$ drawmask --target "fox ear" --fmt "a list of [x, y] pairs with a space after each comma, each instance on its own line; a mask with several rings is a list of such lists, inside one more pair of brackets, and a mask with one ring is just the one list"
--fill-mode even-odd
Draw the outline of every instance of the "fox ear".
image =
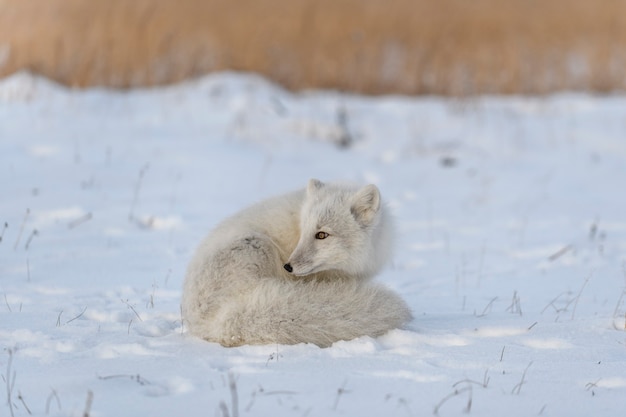
[[360, 189], [354, 196], [352, 200], [352, 204], [350, 210], [355, 219], [361, 224], [367, 226], [372, 224], [380, 208], [381, 202], [380, 193], [378, 189], [375, 185], [370, 184]]
[[310, 179], [307, 186], [307, 192], [310, 196], [312, 194], [316, 191], [322, 188], [324, 185], [322, 182], [316, 179]]

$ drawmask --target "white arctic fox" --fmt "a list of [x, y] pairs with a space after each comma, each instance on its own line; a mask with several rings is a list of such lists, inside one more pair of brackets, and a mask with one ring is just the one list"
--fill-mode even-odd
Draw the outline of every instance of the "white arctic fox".
[[359, 189], [342, 185], [324, 184], [317, 180], [310, 180], [306, 189], [262, 201], [224, 221], [201, 243], [189, 266], [184, 286], [182, 307], [184, 318], [191, 333], [207, 340], [227, 346], [276, 343], [291, 344], [304, 342], [326, 347], [339, 340], [346, 340], [365, 335], [376, 337], [411, 320], [411, 313], [402, 299], [384, 287], [369, 282], [389, 257], [392, 244], [390, 221], [382, 205], [378, 188], [372, 184]]

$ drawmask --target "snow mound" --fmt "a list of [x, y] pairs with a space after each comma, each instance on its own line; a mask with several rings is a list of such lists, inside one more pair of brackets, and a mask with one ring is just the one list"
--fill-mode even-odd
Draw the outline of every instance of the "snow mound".
[[[569, 416], [620, 415], [626, 407], [626, 326], [626, 192], [625, 96], [604, 97], [567, 94], [548, 97], [479, 97], [464, 99], [353, 96], [332, 92], [290, 93], [258, 77], [234, 73], [216, 74], [174, 86], [127, 91], [101, 89], [71, 90], [26, 72], [0, 80], [0, 276], [0, 415], [187, 416], [368, 416], [565, 415]], [[263, 198], [305, 186], [309, 178], [377, 183], [397, 222], [395, 259], [376, 279], [401, 294], [416, 317], [408, 326], [378, 337], [341, 341], [324, 350], [309, 344], [248, 346], [229, 349], [189, 336], [180, 309], [180, 291], [189, 259], [203, 236], [223, 218]]]
[[0, 101], [8, 102], [25, 101], [30, 101], [36, 98], [45, 98], [62, 92], [67, 89], [53, 82], [46, 78], [39, 76], [27, 71], [20, 71], [0, 80]]

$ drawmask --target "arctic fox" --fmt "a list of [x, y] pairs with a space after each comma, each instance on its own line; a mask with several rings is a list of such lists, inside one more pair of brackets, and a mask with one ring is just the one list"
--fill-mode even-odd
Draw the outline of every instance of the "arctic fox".
[[184, 285], [182, 306], [185, 322], [191, 333], [209, 341], [228, 346], [277, 343], [283, 344], [312, 343], [324, 348], [339, 340], [348, 340], [365, 335], [376, 337], [411, 320], [411, 313], [402, 299], [384, 287], [369, 282], [390, 256], [392, 234], [390, 220], [383, 206], [378, 188], [373, 185], [356, 188], [344, 185], [327, 184], [311, 179], [306, 189], [262, 201], [223, 221], [200, 245], [189, 266]]

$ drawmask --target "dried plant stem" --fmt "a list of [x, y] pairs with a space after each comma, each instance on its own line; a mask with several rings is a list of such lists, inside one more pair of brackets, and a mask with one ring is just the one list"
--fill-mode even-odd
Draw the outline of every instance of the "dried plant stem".
[[57, 390], [52, 389], [50, 394], [47, 399], [46, 404], [46, 415], [48, 415], [50, 411], [50, 409], [51, 403], [53, 399], [56, 399], [56, 402], [58, 410], [61, 411], [62, 409], [60, 399], [56, 391]]
[[231, 403], [232, 417], [239, 417], [239, 411], [238, 396], [237, 389], [236, 380], [233, 374], [229, 372], [228, 376], [230, 395], [231, 393]]
[[134, 211], [137, 203], [140, 190], [142, 185], [143, 179], [146, 173], [149, 168], [149, 163], [146, 163], [140, 170], [137, 180], [134, 187], [133, 196], [129, 212], [129, 221], [135, 221], [135, 215]]
[[587, 285], [592, 275], [590, 273], [585, 280], [578, 293], [574, 299], [574, 303], [571, 316], [571, 320], [574, 320], [575, 315], [578, 303], [583, 291]]
[[13, 350], [8, 348], [8, 352], [9, 358], [7, 364], [6, 375], [4, 379], [5, 380], [6, 390], [7, 403], [9, 408], [11, 417], [14, 417], [14, 413], [12, 397], [12, 393], [14, 386], [16, 376], [15, 372], [11, 372], [12, 370]]
[[90, 415], [93, 399], [93, 393], [90, 389], [89, 391], [88, 389], [86, 402], [83, 414], [83, 417], [90, 417]]
[[8, 222], [5, 222], [1, 232], [0, 233], [0, 243], [2, 242], [4, 235], [5, 232], [8, 227]]
[[466, 406], [466, 413], [471, 409], [472, 399], [472, 393], [473, 389], [471, 384], [469, 384], [462, 388], [456, 389], [451, 393], [445, 396], [435, 407], [432, 413], [437, 416], [439, 415], [439, 411], [443, 405], [451, 399], [460, 395], [464, 393], [469, 392], [468, 402]]
[[20, 227], [16, 241], [14, 245], [14, 250], [17, 250], [18, 247], [21, 239], [26, 222], [30, 213], [30, 209], [26, 209], [26, 212]]
[[92, 219], [93, 217], [92, 213], [90, 212], [68, 223], [68, 229], [73, 229], [78, 226]]
[[38, 235], [38, 233], [39, 233], [37, 229], [33, 229], [33, 230], [29, 236], [26, 243], [24, 248], [28, 251], [29, 248], [32, 241], [34, 237]]
[[18, 397], [17, 397], [20, 401], [29, 415], [32, 415], [32, 413], [29, 408], [24, 399], [20, 391], [18, 391]]
[[521, 391], [522, 386], [524, 385], [526, 381], [525, 380], [526, 374], [528, 370], [533, 363], [534, 362], [530, 362], [524, 370], [520, 381], [512, 390], [511, 393], [514, 394], [519, 395]]
[[[87, 306], [85, 306], [81, 312], [78, 315], [67, 321], [66, 320], [66, 324], [68, 324], [79, 318], [83, 316], [83, 315], [86, 311], [87, 310]], [[60, 317], [61, 313], [60, 315], [59, 313], [59, 319]]]
[[134, 307], [130, 304], [129, 304], [128, 300], [125, 300], [121, 299], [121, 300], [135, 315], [139, 320], [143, 322], [143, 319], [141, 318], [139, 314]]

